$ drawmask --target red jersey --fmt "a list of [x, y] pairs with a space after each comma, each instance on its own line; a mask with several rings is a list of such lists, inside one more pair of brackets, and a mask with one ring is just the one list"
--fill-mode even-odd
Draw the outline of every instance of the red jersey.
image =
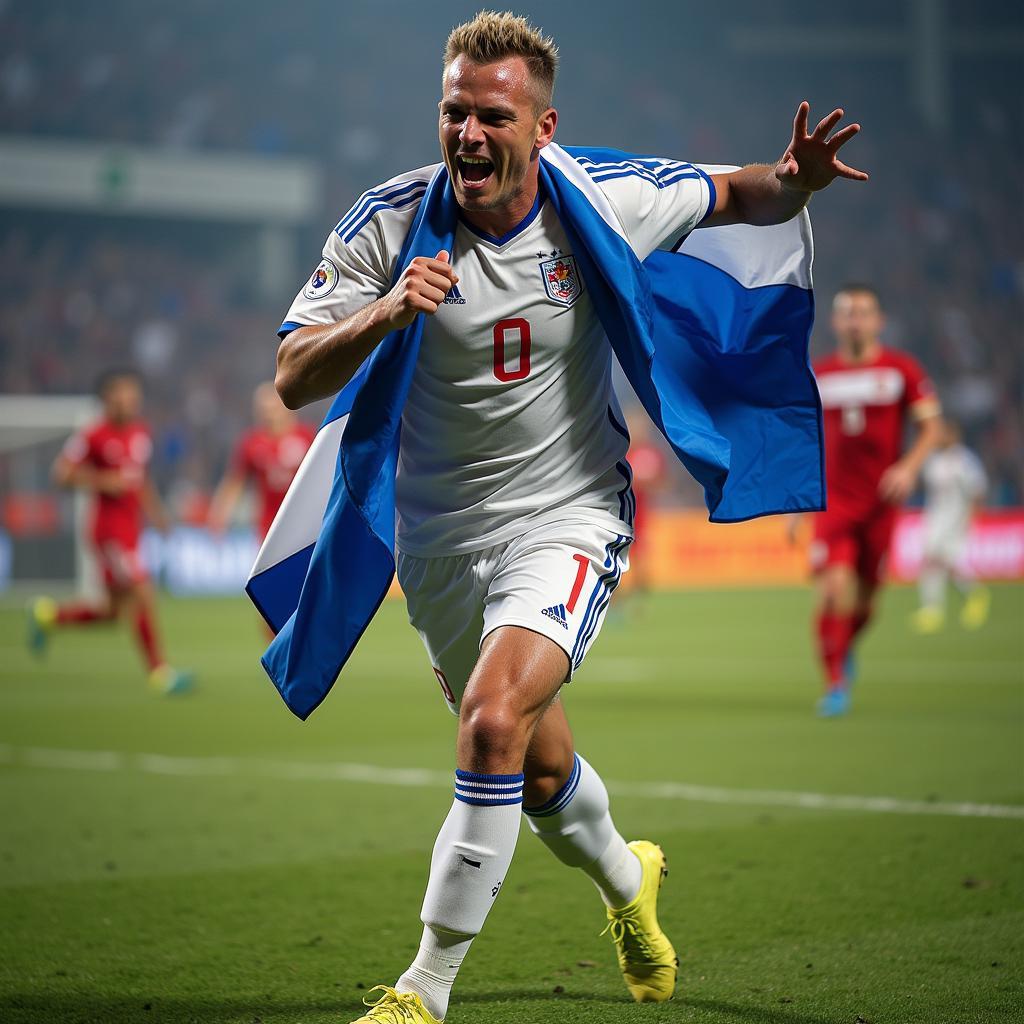
[[307, 424], [297, 423], [282, 434], [276, 435], [257, 427], [244, 434], [236, 448], [232, 463], [232, 471], [248, 480], [252, 480], [257, 488], [259, 497], [258, 524], [261, 536], [265, 536], [284, 498], [286, 492], [315, 436], [315, 430]]
[[836, 352], [814, 364], [824, 412], [828, 512], [856, 519], [869, 518], [884, 506], [878, 494], [878, 486], [883, 473], [901, 457], [908, 413], [918, 418], [938, 409], [932, 385], [922, 367], [905, 353], [883, 347], [872, 361], [855, 365], [847, 362]]
[[147, 426], [141, 420], [119, 425], [103, 419], [72, 437], [64, 446], [63, 456], [73, 464], [90, 466], [101, 472], [116, 472], [124, 485], [123, 492], [116, 494], [96, 492], [93, 499], [92, 522], [92, 537], [98, 543], [113, 539], [130, 548], [137, 545], [143, 523], [141, 495], [152, 453], [151, 437]]

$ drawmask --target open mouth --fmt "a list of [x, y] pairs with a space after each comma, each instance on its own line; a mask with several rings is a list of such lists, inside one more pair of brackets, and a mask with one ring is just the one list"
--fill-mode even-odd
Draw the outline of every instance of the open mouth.
[[490, 178], [495, 169], [493, 164], [489, 159], [482, 157], [461, 155], [456, 158], [456, 162], [461, 180], [466, 187], [474, 189], [483, 187]]

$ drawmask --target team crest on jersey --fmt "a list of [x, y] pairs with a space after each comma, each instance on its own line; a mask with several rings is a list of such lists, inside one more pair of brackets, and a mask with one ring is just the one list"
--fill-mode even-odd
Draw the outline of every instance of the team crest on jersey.
[[303, 291], [304, 297], [308, 299], [317, 299], [330, 294], [336, 286], [339, 276], [338, 269], [330, 259], [324, 258], [317, 267]]
[[540, 271], [547, 294], [551, 299], [570, 307], [582, 293], [582, 284], [575, 259], [572, 255], [566, 255], [540, 262]]

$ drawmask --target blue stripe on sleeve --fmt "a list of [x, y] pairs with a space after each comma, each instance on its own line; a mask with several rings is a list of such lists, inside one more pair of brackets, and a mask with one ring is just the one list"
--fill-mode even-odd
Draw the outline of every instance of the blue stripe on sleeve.
[[375, 202], [383, 201], [388, 202], [403, 195], [417, 186], [426, 186], [427, 182], [423, 179], [415, 179], [415, 180], [387, 188], [381, 188], [364, 193], [337, 225], [334, 231], [340, 235], [354, 220], [361, 216], [368, 206]]
[[381, 201], [371, 205], [361, 220], [345, 234], [342, 241], [350, 242], [374, 216], [378, 212], [384, 209], [401, 209], [421, 201], [426, 191], [425, 185], [416, 192], [398, 201], [388, 204]]

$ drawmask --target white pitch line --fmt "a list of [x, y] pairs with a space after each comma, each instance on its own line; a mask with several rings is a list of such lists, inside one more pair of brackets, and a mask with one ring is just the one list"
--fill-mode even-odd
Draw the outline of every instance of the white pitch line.
[[[388, 768], [356, 763], [278, 761], [252, 758], [190, 757], [108, 751], [80, 751], [0, 744], [0, 764], [63, 770], [105, 772], [128, 771], [179, 777], [260, 777], [276, 780], [354, 782], [417, 788], [451, 788], [452, 773], [422, 769]], [[915, 800], [884, 796], [845, 795], [794, 791], [726, 788], [674, 782], [608, 782], [607, 787], [613, 794], [659, 800], [671, 800], [729, 805], [790, 807], [807, 810], [846, 811], [908, 815], [1024, 820], [1024, 806], [977, 803]]]

